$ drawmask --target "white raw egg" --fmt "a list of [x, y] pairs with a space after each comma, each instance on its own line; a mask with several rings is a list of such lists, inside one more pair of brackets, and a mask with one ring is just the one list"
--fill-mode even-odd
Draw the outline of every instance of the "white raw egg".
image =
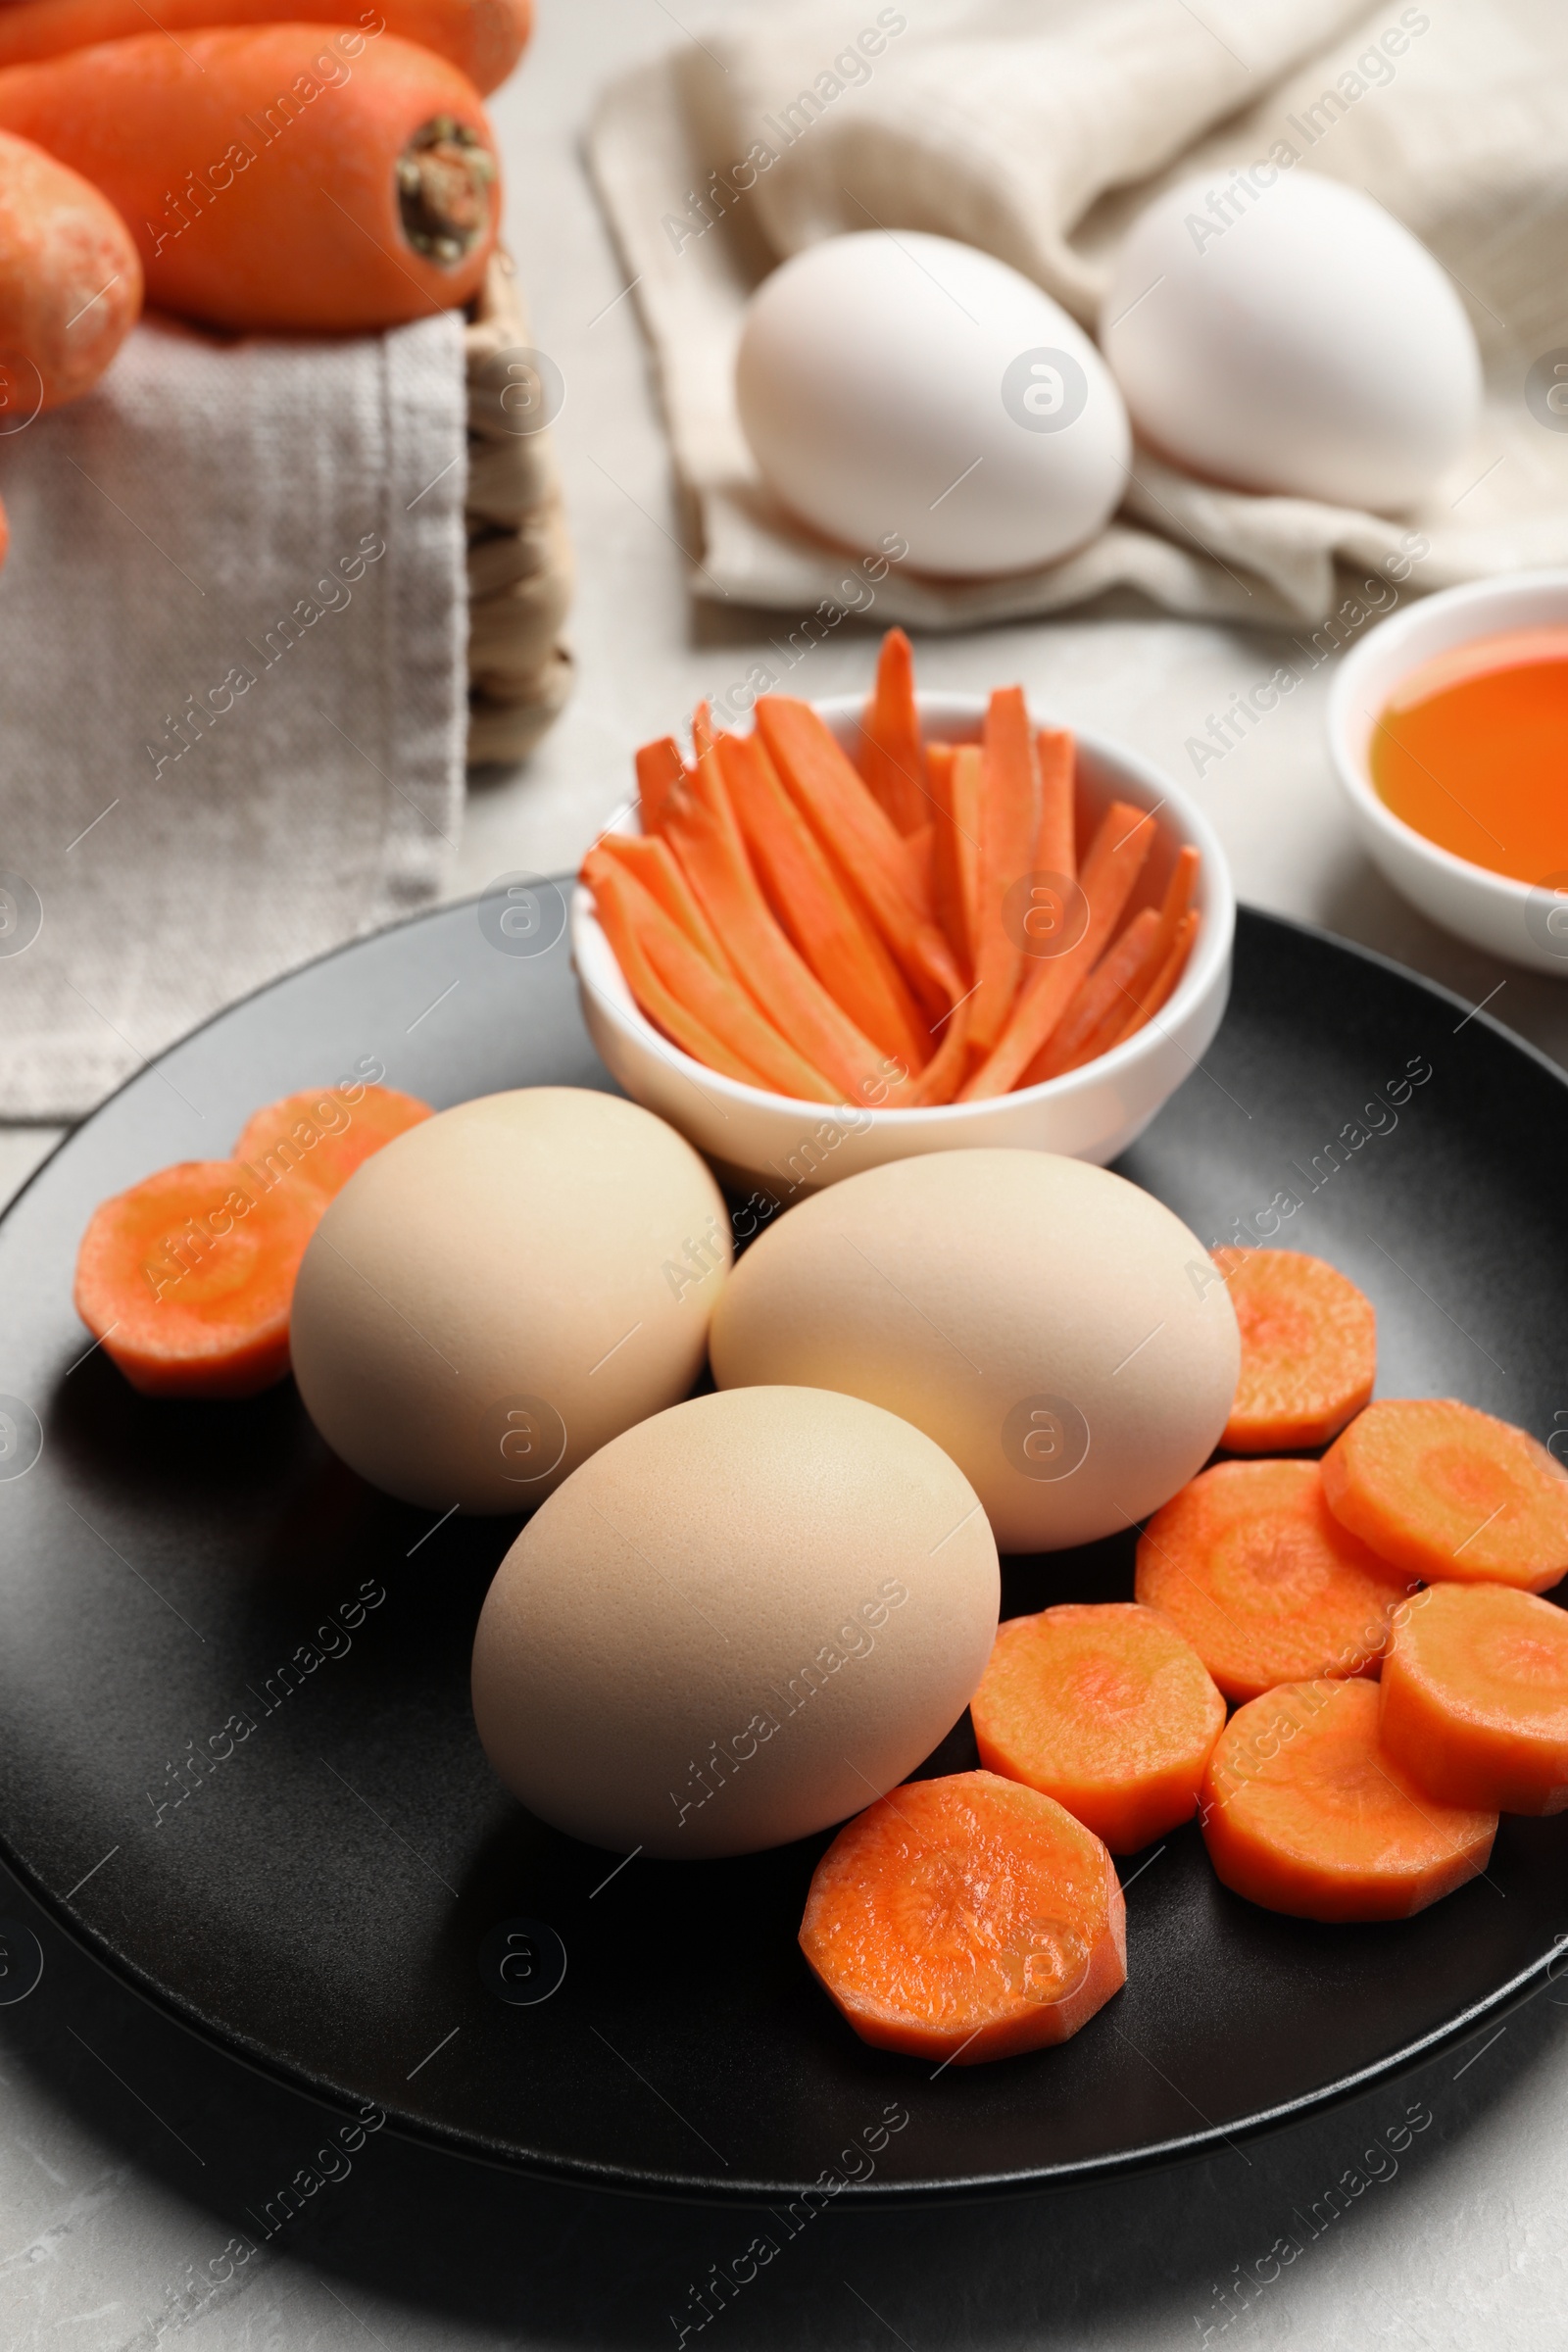
[[731, 1261], [729, 1224], [721, 1194], [697, 1152], [663, 1121], [624, 1100], [592, 1090], [535, 1088], [479, 1098], [443, 1112], [397, 1138], [364, 1163], [325, 1211], [299, 1268], [289, 1335], [294, 1374], [308, 1412], [329, 1446], [372, 1485], [431, 1508], [499, 1513], [528, 1509], [610, 1438], [687, 1394], [703, 1366], [710, 1312]]
[[1091, 340], [1059, 306], [1017, 270], [973, 247], [926, 233], [869, 231], [832, 237], [796, 254], [758, 287], [746, 314], [735, 372], [740, 420], [760, 468], [782, 503], [830, 540], [858, 551], [888, 552], [902, 540], [913, 568], [940, 575], [999, 574], [1043, 564], [1082, 545], [1100, 529], [1123, 494], [1131, 441], [1121, 396]]
[[616, 1851], [691, 1859], [758, 1850], [813, 1833], [858, 1811], [908, 1776], [959, 1718], [988, 1662], [1001, 1604], [997, 1550], [971, 1487], [936, 1444], [879, 1407], [818, 1389], [752, 1388], [689, 1399], [607, 1444], [541, 1507], [508, 1552], [483, 1604], [472, 1658], [472, 1697], [479, 1737], [500, 1779], [538, 1816], [569, 1834]]
[[1311, 172], [1264, 163], [1246, 172], [1179, 182], [1140, 215], [1122, 246], [1102, 310], [1101, 340], [1142, 438], [1177, 464], [1222, 483], [1385, 512], [1409, 506], [1456, 460], [1475, 431], [1480, 414], [1481, 368], [1474, 335], [1451, 282], [1430, 252], [1364, 192]]
[[982, 1500], [1002, 1552], [1047, 1550], [1099, 1539], [1138, 1522], [1203, 1467], [1227, 1421], [1241, 1364], [1238, 1326], [1224, 1283], [1195, 1236], [1158, 1200], [1115, 1174], [1074, 1159], [1027, 1151], [970, 1149], [904, 1159], [851, 1176], [795, 1205], [742, 1256], [717, 1305], [710, 1334], [710, 1362], [721, 1390], [773, 1382], [810, 1384], [865, 1397], [916, 1425], [953, 1456]]

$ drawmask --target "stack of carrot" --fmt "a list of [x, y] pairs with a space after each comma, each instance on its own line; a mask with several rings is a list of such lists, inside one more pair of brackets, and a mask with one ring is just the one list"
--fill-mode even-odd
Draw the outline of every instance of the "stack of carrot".
[[875, 1102], [902, 1109], [990, 1099], [1068, 1072], [1107, 1052], [1155, 1017], [1178, 983], [1198, 928], [1196, 849], [1180, 850], [1160, 898], [1125, 919], [1158, 835], [1152, 812], [1113, 801], [1078, 854], [1073, 736], [1031, 729], [1021, 688], [993, 693], [979, 745], [922, 741], [908, 639], [897, 628], [884, 638], [857, 766], [810, 705], [780, 695], [760, 698], [752, 735], [714, 731], [706, 704], [697, 710], [689, 763], [671, 737], [645, 745], [635, 755], [643, 834], [602, 836], [581, 871], [633, 998], [663, 1035], [699, 1061], [738, 1081], [806, 1101]]
[[[1135, 1601], [1061, 1605], [1003, 1623], [970, 1711], [982, 1770], [898, 1788], [842, 1831], [815, 1873], [799, 1938], [813, 1972], [858, 2034], [876, 2044], [964, 2065], [1063, 2039], [1117, 1991], [1126, 1974], [1120, 1892], [1109, 1857], [1138, 1850], [1198, 1814], [1212, 1865], [1225, 1886], [1265, 1908], [1325, 1923], [1404, 1919], [1485, 1872], [1502, 1813], [1541, 1816], [1568, 1808], [1568, 1612], [1539, 1596], [1568, 1574], [1568, 1476], [1526, 1432], [1452, 1399], [1370, 1401], [1376, 1340], [1372, 1304], [1336, 1269], [1301, 1252], [1216, 1251], [1243, 1329], [1242, 1377], [1224, 1446], [1250, 1456], [1208, 1467], [1153, 1515], [1138, 1543]], [[1325, 1445], [1322, 1460], [1277, 1451]], [[1048, 1911], [1050, 1936], [1027, 1932]]]

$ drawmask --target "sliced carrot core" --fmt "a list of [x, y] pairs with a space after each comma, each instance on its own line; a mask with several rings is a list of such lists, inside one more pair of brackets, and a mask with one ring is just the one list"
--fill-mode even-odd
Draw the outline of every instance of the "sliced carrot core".
[[1382, 1679], [1381, 1737], [1386, 1747], [1435, 1796], [1446, 1801], [1533, 1815], [1552, 1814], [1568, 1807], [1568, 1613], [1529, 1592], [1499, 1585], [1446, 1583], [1421, 1592], [1397, 1612]]
[[1271, 1453], [1325, 1446], [1370, 1399], [1376, 1369], [1376, 1317], [1371, 1303], [1350, 1280], [1320, 1258], [1297, 1251], [1218, 1248], [1211, 1253], [1227, 1284], [1242, 1334], [1242, 1362], [1235, 1402], [1220, 1444], [1235, 1453]]
[[1568, 1478], [1548, 1451], [1526, 1432], [1453, 1399], [1382, 1399], [1358, 1415], [1323, 1459], [1325, 1494], [1337, 1518], [1387, 1560], [1426, 1580], [1492, 1581], [1541, 1592], [1568, 1574]]

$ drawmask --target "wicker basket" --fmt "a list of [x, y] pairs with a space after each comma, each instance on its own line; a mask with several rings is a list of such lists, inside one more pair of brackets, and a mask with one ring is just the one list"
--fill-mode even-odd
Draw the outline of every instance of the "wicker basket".
[[571, 596], [572, 563], [549, 430], [519, 431], [516, 414], [503, 406], [503, 397], [517, 381], [516, 362], [528, 350], [528, 327], [511, 257], [497, 249], [466, 324], [468, 473], [465, 505], [467, 538], [469, 715], [466, 758], [469, 763], [514, 762], [525, 757], [560, 712], [570, 691], [573, 663], [559, 635]]

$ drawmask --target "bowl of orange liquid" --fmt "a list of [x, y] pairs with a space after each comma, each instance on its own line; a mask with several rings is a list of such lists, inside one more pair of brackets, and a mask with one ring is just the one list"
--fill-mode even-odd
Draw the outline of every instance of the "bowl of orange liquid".
[[1331, 753], [1366, 850], [1394, 887], [1446, 930], [1510, 961], [1568, 977], [1568, 569], [1514, 574], [1439, 593], [1389, 617], [1346, 656], [1330, 696], [1328, 722]]

